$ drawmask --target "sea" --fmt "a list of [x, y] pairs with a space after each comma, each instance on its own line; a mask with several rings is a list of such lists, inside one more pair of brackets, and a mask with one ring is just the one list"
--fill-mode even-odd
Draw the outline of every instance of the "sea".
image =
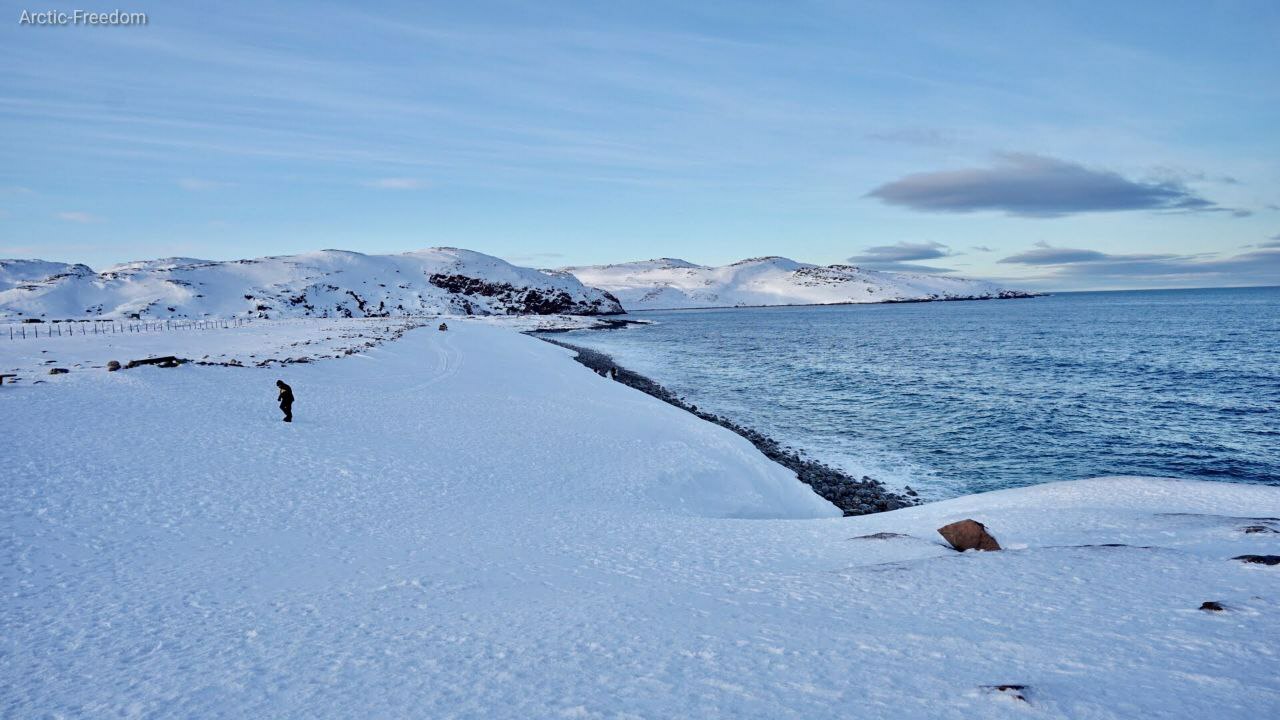
[[1139, 475], [1280, 485], [1280, 287], [1059, 293], [1033, 299], [634, 312], [631, 318], [650, 322], [614, 330], [574, 331], [560, 338], [607, 353], [621, 365], [650, 377], [695, 405], [749, 426], [855, 476], [869, 475], [895, 488], [910, 486], [928, 500], [1053, 481], [1112, 475]]

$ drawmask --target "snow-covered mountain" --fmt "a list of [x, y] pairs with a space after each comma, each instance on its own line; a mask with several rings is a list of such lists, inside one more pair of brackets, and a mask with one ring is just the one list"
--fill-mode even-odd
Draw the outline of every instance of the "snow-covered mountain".
[[585, 286], [571, 274], [519, 267], [492, 256], [455, 248], [435, 248], [393, 255], [372, 255], [336, 250], [236, 261], [208, 261], [189, 258], [171, 258], [125, 263], [97, 272], [84, 265], [28, 260], [0, 260], [0, 319], [38, 318], [57, 319], [96, 317], [362, 317], [430, 313], [469, 314], [609, 314], [623, 312], [620, 304], [610, 293]]
[[933, 275], [870, 270], [850, 265], [818, 266], [776, 256], [749, 259], [718, 267], [701, 266], [683, 260], [668, 258], [609, 265], [563, 268], [585, 283], [611, 292], [630, 310], [748, 306], [825, 304], [1029, 297], [1032, 293], [1005, 288], [990, 282]]

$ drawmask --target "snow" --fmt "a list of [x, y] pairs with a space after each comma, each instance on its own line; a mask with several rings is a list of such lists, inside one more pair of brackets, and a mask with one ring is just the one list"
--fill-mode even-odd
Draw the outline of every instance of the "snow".
[[92, 274], [92, 270], [86, 266], [38, 260], [30, 260], [0, 259], [0, 292], [5, 292], [55, 276]]
[[[409, 328], [459, 321], [451, 316], [414, 317], [257, 320], [247, 320], [240, 323], [198, 322], [193, 323], [135, 322], [14, 325], [15, 339], [10, 340], [7, 326], [0, 325], [0, 372], [17, 376], [6, 381], [12, 384], [28, 384], [47, 379], [49, 368], [104, 371], [111, 359], [124, 364], [131, 360], [173, 355], [196, 363], [255, 365], [340, 357], [399, 336]], [[597, 327], [608, 320], [593, 316], [548, 315], [477, 316], [468, 321], [520, 331], [580, 330]]]
[[856, 303], [940, 299], [991, 298], [1007, 295], [1023, 296], [1027, 294], [988, 282], [935, 275], [878, 271], [845, 265], [817, 266], [781, 257], [765, 257], [745, 260], [725, 266], [709, 267], [669, 258], [601, 266], [585, 266], [564, 268], [586, 284], [609, 291], [629, 310], [644, 310], [713, 307]]
[[172, 258], [124, 263], [98, 273], [85, 266], [30, 260], [0, 260], [0, 318], [127, 318], [136, 314], [144, 318], [323, 317], [446, 314], [494, 314], [564, 312], [591, 314], [622, 312], [616, 300], [599, 290], [585, 287], [571, 275], [518, 267], [492, 256], [456, 248], [432, 248], [393, 255], [373, 255], [337, 250], [235, 261], [207, 261], [190, 258]]
[[[56, 367], [73, 371], [103, 371], [112, 359], [124, 364], [132, 360], [173, 355], [194, 362], [252, 365], [301, 359], [335, 358], [396, 337], [406, 330], [437, 320], [433, 318], [376, 318], [253, 320], [228, 326], [221, 323], [86, 323], [29, 325], [22, 329], [28, 337], [9, 340], [9, 335], [0, 328], [0, 371], [17, 375], [9, 383], [26, 384], [48, 379], [48, 369]], [[60, 326], [64, 334], [47, 335], [49, 329]]]
[[[1242, 532], [1246, 525], [1280, 526], [1280, 487], [1140, 478], [1103, 478], [987, 493], [878, 515], [845, 518], [736, 435], [586, 370], [566, 351], [488, 322], [451, 321], [448, 333], [427, 326], [337, 360], [272, 367], [148, 367], [112, 373], [90, 368], [0, 390], [3, 585], [0, 714], [11, 717], [466, 717], [1261, 718], [1280, 710], [1278, 569], [1232, 561], [1237, 554], [1280, 554], [1280, 534]], [[985, 523], [1007, 550], [960, 554], [941, 546], [935, 528], [968, 516]], [[190, 356], [221, 331], [165, 335], [169, 353]], [[277, 377], [294, 386], [296, 423], [282, 424], [273, 403]], [[318, 321], [297, 321], [294, 338], [315, 340], [341, 331]], [[1026, 703], [985, 685], [1025, 684]], [[257, 323], [236, 343], [264, 342], [273, 336]], [[15, 364], [13, 345], [0, 342], [0, 367]], [[1224, 603], [1223, 614], [1197, 610], [1206, 599]]]

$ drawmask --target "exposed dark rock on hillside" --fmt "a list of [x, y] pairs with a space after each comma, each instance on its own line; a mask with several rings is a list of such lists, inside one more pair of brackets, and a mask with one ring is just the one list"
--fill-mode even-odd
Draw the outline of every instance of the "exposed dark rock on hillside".
[[477, 296], [496, 299], [507, 308], [507, 314], [536, 314], [540, 315], [559, 314], [598, 315], [619, 314], [617, 299], [607, 292], [602, 292], [603, 300], [577, 301], [566, 291], [542, 291], [535, 288], [517, 287], [508, 283], [494, 282], [458, 274], [444, 274], [436, 273], [427, 278], [432, 285], [461, 296]]

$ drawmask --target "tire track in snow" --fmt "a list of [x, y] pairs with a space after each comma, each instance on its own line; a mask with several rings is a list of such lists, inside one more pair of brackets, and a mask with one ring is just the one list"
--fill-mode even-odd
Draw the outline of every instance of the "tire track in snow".
[[449, 379], [456, 375], [462, 363], [461, 359], [462, 355], [454, 343], [449, 333], [454, 331], [437, 332], [437, 339], [432, 348], [437, 360], [434, 372], [431, 376], [424, 380], [407, 387], [405, 392], [416, 392]]

